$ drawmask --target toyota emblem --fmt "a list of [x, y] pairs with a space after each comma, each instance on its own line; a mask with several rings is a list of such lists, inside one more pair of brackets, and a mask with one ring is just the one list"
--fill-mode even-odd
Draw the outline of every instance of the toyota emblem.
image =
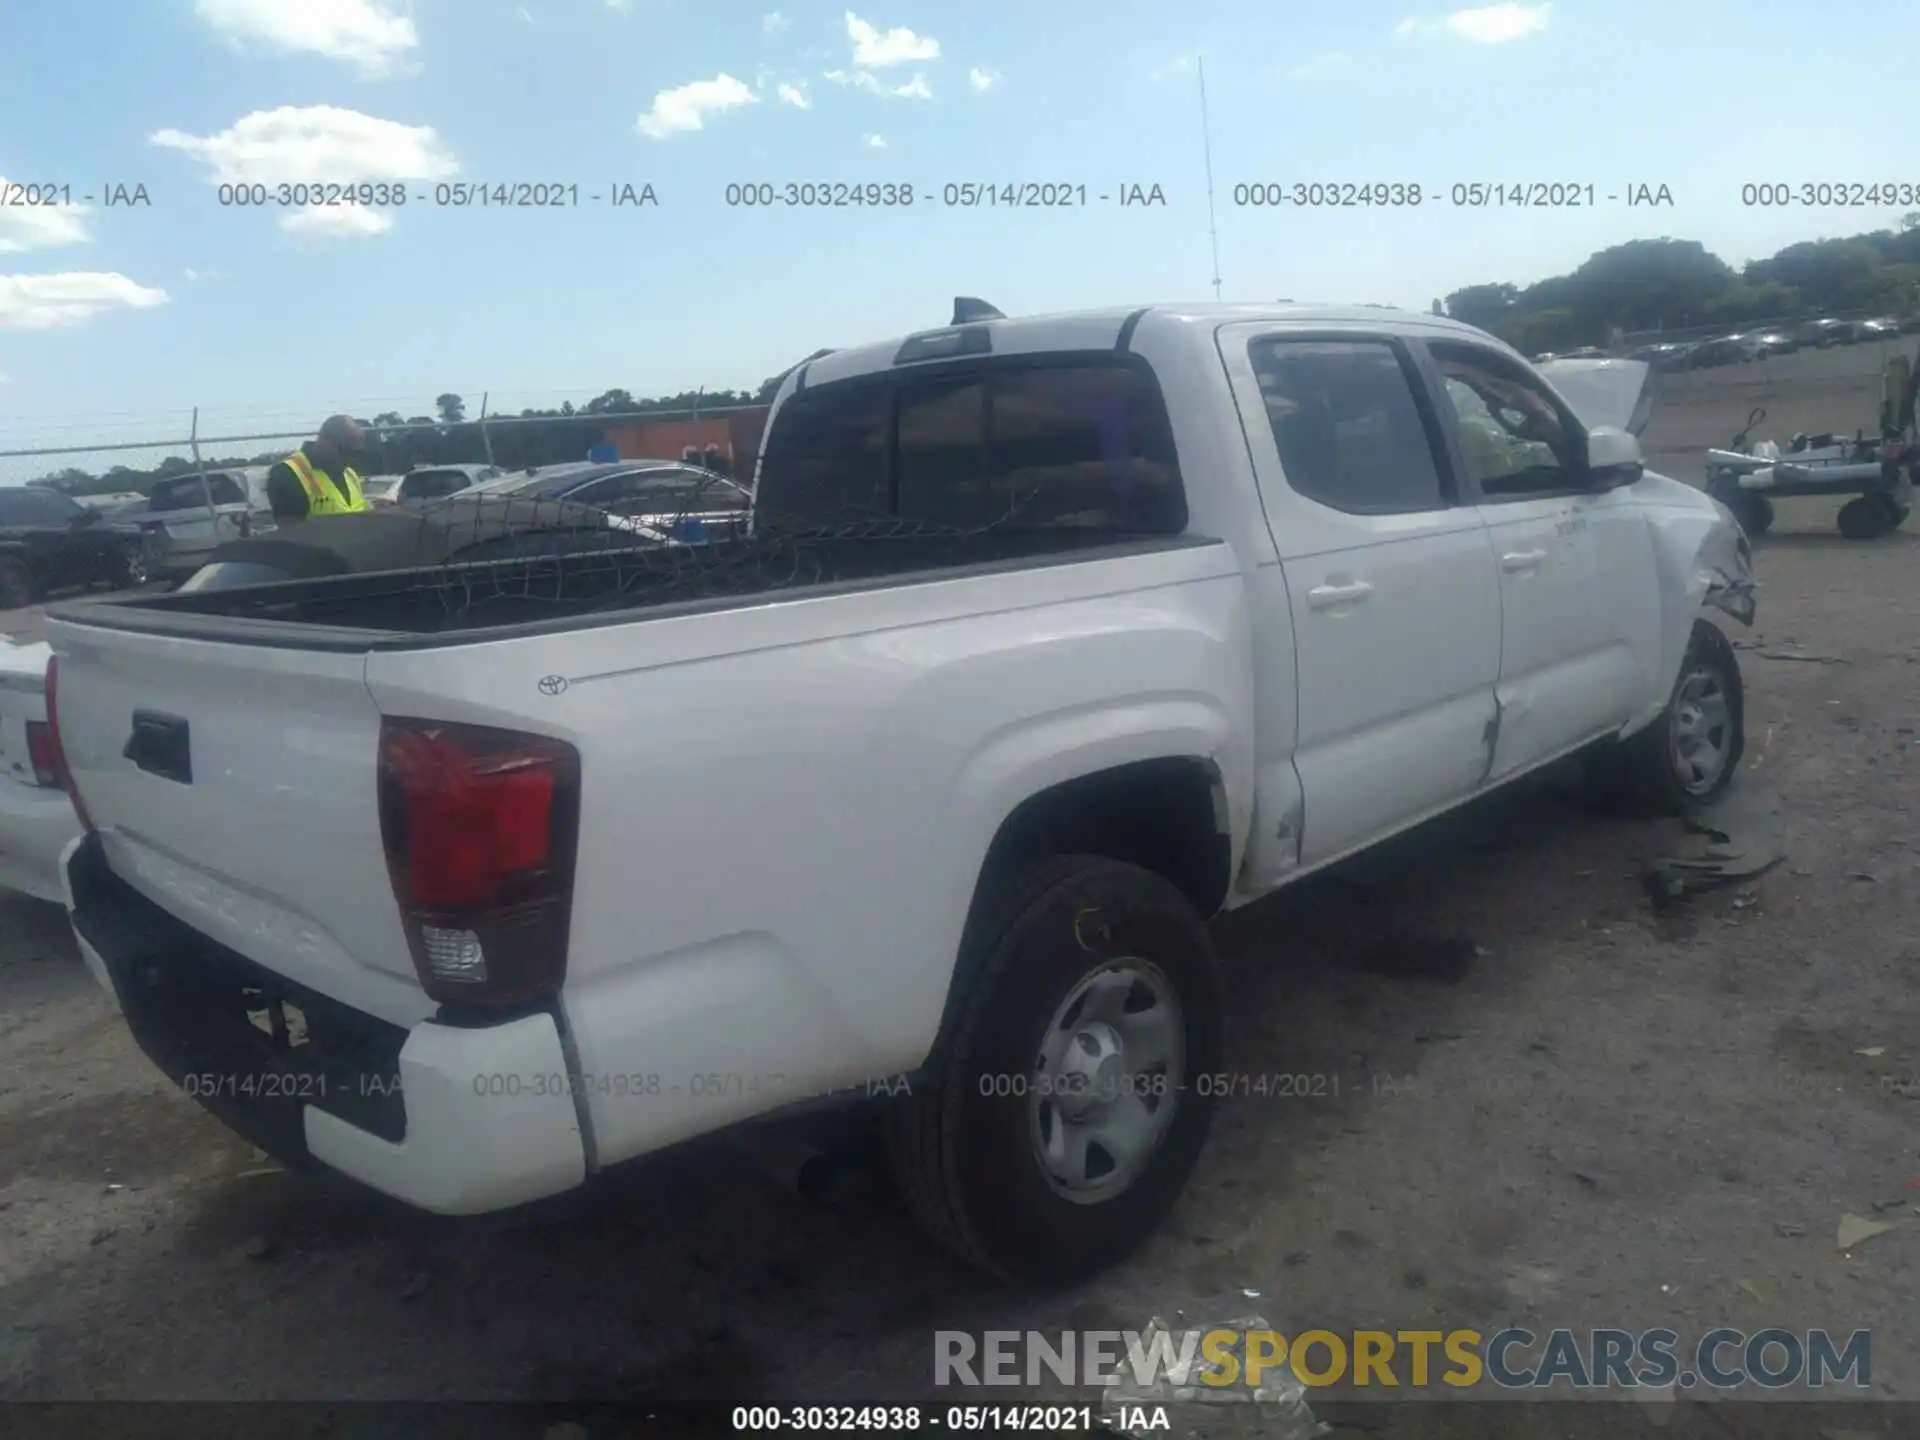
[[539, 692], [547, 696], [556, 696], [566, 692], [569, 683], [565, 677], [557, 675], [549, 675], [541, 679], [538, 683]]

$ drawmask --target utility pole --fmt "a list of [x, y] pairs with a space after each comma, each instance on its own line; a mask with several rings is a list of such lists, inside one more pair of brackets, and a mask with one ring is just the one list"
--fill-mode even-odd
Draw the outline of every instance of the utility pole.
[[1215, 211], [1214, 180], [1211, 159], [1210, 122], [1204, 74], [1204, 58], [1196, 56], [1200, 96], [1203, 134], [1203, 152], [1205, 161], [1207, 197], [1213, 278], [1212, 282], [1217, 302], [1221, 299], [1222, 282], [1220, 274], [1218, 238]]

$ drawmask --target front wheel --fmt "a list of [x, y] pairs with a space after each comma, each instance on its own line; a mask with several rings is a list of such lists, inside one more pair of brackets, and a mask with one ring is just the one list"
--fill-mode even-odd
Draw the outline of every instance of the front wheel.
[[1744, 688], [1735, 652], [1723, 633], [1710, 622], [1697, 621], [1668, 705], [1657, 720], [1626, 740], [1601, 747], [1588, 755], [1587, 780], [1597, 799], [1662, 814], [1676, 814], [1713, 800], [1730, 785], [1744, 751]]
[[975, 980], [934, 1074], [889, 1115], [889, 1143], [901, 1189], [917, 1220], [958, 1256], [1006, 1282], [1065, 1283], [1088, 1276], [1124, 1257], [1151, 1233], [1177, 1201], [1195, 1167], [1209, 1127], [1222, 1051], [1222, 1000], [1213, 949], [1201, 918], [1180, 890], [1149, 870], [1098, 856], [1063, 856], [1042, 861], [978, 901], [963, 940], [961, 966]]

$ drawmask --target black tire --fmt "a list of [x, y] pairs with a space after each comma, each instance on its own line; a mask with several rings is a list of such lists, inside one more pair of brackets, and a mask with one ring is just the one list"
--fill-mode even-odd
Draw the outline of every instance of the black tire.
[[[1671, 696], [1660, 717], [1629, 738], [1597, 747], [1586, 756], [1586, 778], [1590, 796], [1605, 808], [1663, 815], [1681, 814], [1720, 795], [1732, 781], [1744, 753], [1744, 688], [1736, 654], [1724, 634], [1714, 625], [1702, 619], [1696, 623]], [[1711, 774], [1684, 782], [1676, 753], [1676, 727], [1700, 709], [1697, 676], [1710, 675], [1712, 686], [1725, 701], [1724, 734], [1718, 736], [1720, 761]]]
[[22, 560], [11, 557], [0, 559], [0, 610], [16, 609], [34, 604], [38, 597], [38, 589], [32, 573]]
[[1844, 537], [1855, 540], [1869, 540], [1879, 538], [1891, 532], [1900, 523], [1899, 508], [1885, 495], [1871, 494], [1856, 497], [1841, 508], [1837, 518], [1838, 528]]
[[1757, 537], [1766, 533], [1774, 522], [1775, 512], [1770, 500], [1764, 495], [1729, 482], [1717, 482], [1709, 487], [1709, 495], [1725, 504], [1748, 537]]
[[[977, 898], [962, 944], [961, 973], [974, 977], [950, 1037], [922, 1082], [888, 1112], [888, 1140], [898, 1183], [911, 1212], [932, 1235], [962, 1259], [1006, 1283], [1060, 1284], [1084, 1278], [1124, 1258], [1153, 1231], [1179, 1198], [1199, 1158], [1213, 1113], [1212, 1077], [1221, 1069], [1223, 1005], [1216, 961], [1206, 928], [1191, 902], [1170, 882], [1140, 867], [1091, 855], [1046, 858]], [[1065, 1199], [1041, 1160], [1037, 1138], [1040, 1046], [1078, 987], [1118, 963], [1147, 966], [1178, 1002], [1168, 1019], [1185, 1052], [1158, 1103], [1175, 1106], [1132, 1181], [1107, 1198]]]

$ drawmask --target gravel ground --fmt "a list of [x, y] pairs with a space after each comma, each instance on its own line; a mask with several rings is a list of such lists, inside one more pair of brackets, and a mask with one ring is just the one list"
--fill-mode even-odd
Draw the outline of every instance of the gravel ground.
[[[412, 1215], [342, 1182], [278, 1173], [156, 1076], [83, 971], [58, 911], [0, 899], [0, 1399], [523, 1399], [556, 1416], [578, 1401], [668, 1396], [866, 1398], [926, 1394], [934, 1329], [1137, 1329], [1153, 1314], [1189, 1324], [1258, 1312], [1278, 1329], [1576, 1327], [1872, 1330], [1874, 1395], [1920, 1400], [1920, 862], [1920, 701], [1920, 541], [1905, 532], [1868, 544], [1838, 538], [1830, 501], [1798, 501], [1759, 546], [1763, 594], [1757, 630], [1738, 634], [1749, 687], [1749, 785], [1770, 787], [1790, 818], [1790, 857], [1755, 885], [1701, 896], [1656, 917], [1638, 880], [1640, 864], [1678, 843], [1671, 825], [1595, 817], [1550, 777], [1219, 923], [1235, 998], [1230, 1058], [1240, 1073], [1326, 1076], [1319, 1099], [1246, 1096], [1226, 1102], [1207, 1159], [1174, 1220], [1128, 1265], [1064, 1295], [1007, 1295], [980, 1284], [923, 1244], [875, 1177], [855, 1166], [823, 1198], [802, 1198], [729, 1146], [701, 1147], [614, 1175], [595, 1189], [513, 1215], [459, 1223]], [[1698, 431], [1724, 442], [1756, 393], [1728, 372], [1668, 400], [1647, 439], [1650, 453]], [[1862, 412], [1785, 423], [1822, 429], [1870, 422], [1874, 401], [1856, 381], [1835, 391]], [[1846, 1253], [1835, 1242], [1843, 1212], [1895, 1227]], [[1807, 358], [1871, 371], [1870, 355]]]

